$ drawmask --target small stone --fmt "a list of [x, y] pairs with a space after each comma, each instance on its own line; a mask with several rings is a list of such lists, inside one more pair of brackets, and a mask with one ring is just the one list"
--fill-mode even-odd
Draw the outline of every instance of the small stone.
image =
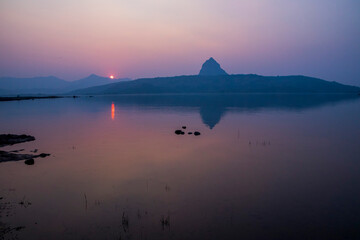
[[182, 126], [182, 129], [186, 129], [186, 126]]
[[188, 132], [189, 135], [194, 134], [192, 132]]
[[34, 165], [35, 162], [34, 159], [27, 159], [29, 160], [25, 160], [25, 164], [28, 165]]
[[200, 134], [200, 132], [196, 131], [194, 133], [195, 136], [199, 136]]
[[183, 131], [181, 130], [177, 130], [176, 129], [175, 134], [180, 135], [181, 135]]

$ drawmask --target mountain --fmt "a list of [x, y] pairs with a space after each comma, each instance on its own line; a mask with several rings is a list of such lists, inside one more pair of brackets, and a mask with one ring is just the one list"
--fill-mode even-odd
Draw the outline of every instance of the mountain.
[[202, 66], [199, 75], [151, 78], [145, 78], [127, 82], [121, 82], [82, 89], [70, 92], [69, 94], [89, 94], [93, 95], [98, 94], [142, 94], [195, 93], [341, 93], [360, 92], [360, 88], [341, 84], [336, 82], [329, 82], [321, 79], [303, 76], [287, 76], [277, 77], [269, 76], [269, 77], [252, 74], [246, 74], [228, 75], [213, 58], [209, 58]]
[[103, 85], [112, 83], [117, 82], [124, 81], [128, 81], [131, 79], [125, 78], [115, 79], [111, 79], [107, 77], [103, 77], [93, 74], [91, 74], [91, 75], [85, 78], [71, 82], [71, 83], [67, 88], [62, 90], [64, 92], [65, 92], [77, 89], [86, 88], [90, 87]]
[[281, 76], [277, 77], [269, 76], [269, 77], [250, 74], [247, 75], [240, 74], [236, 75], [207, 76], [199, 75], [170, 77], [152, 78], [146, 78], [125, 82], [121, 82], [83, 89], [77, 90], [68, 94], [89, 94], [93, 95], [100, 94], [147, 94], [188, 93], [356, 93], [360, 92], [360, 87], [345, 85], [335, 82], [331, 82], [316, 78], [301, 76]]
[[4, 77], [0, 78], [0, 88], [6, 91], [10, 92], [14, 94], [39, 93], [55, 93], [57, 89], [64, 89], [71, 84], [66, 81], [53, 76], [47, 76], [49, 77], [44, 77], [22, 78]]
[[72, 82], [63, 80], [53, 76], [44, 77], [22, 78], [4, 77], [0, 78], [0, 95], [10, 94], [14, 95], [19, 94], [58, 94], [71, 91], [78, 89], [108, 84], [121, 81], [125, 81], [130, 80], [125, 78], [121, 79], [111, 79], [104, 77], [98, 76], [93, 74], [88, 77], [78, 80]]
[[201, 69], [199, 75], [204, 76], [209, 76], [224, 75], [228, 75], [221, 67], [219, 63], [213, 58], [212, 57], [209, 59], [203, 64]]

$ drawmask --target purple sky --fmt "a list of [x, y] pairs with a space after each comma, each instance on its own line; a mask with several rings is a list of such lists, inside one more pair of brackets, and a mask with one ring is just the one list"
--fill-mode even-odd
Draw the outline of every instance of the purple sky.
[[73, 80], [84, 77], [92, 73], [105, 76], [127, 77], [131, 78], [197, 74], [203, 62], [212, 55], [228, 73], [253, 73], [265, 75], [283, 75], [298, 74], [319, 77], [327, 80], [360, 86], [360, 0], [188, 0], [4, 0], [0, 0], [0, 76], [28, 77], [54, 75], [67, 80]]

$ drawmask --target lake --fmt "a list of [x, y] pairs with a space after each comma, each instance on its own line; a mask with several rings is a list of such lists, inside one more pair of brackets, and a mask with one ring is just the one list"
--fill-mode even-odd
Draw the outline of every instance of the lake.
[[[0, 102], [0, 133], [27, 134], [35, 136], [36, 141], [0, 148], [7, 151], [23, 149], [26, 154], [35, 149], [52, 155], [45, 158], [36, 158], [34, 165], [30, 166], [21, 161], [0, 163], [0, 228], [9, 229], [0, 239], [232, 239], [360, 239], [360, 97], [356, 95], [326, 94], [212, 94], [206, 95], [159, 95], [105, 96]], [[186, 126], [185, 135], [177, 135], [173, 132]], [[202, 135], [196, 136], [187, 134], [198, 130]]]

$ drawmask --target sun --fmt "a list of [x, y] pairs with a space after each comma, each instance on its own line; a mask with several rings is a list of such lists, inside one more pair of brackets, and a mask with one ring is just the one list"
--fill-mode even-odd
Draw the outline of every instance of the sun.
[[110, 79], [114, 79], [114, 75], [110, 75], [109, 77]]

